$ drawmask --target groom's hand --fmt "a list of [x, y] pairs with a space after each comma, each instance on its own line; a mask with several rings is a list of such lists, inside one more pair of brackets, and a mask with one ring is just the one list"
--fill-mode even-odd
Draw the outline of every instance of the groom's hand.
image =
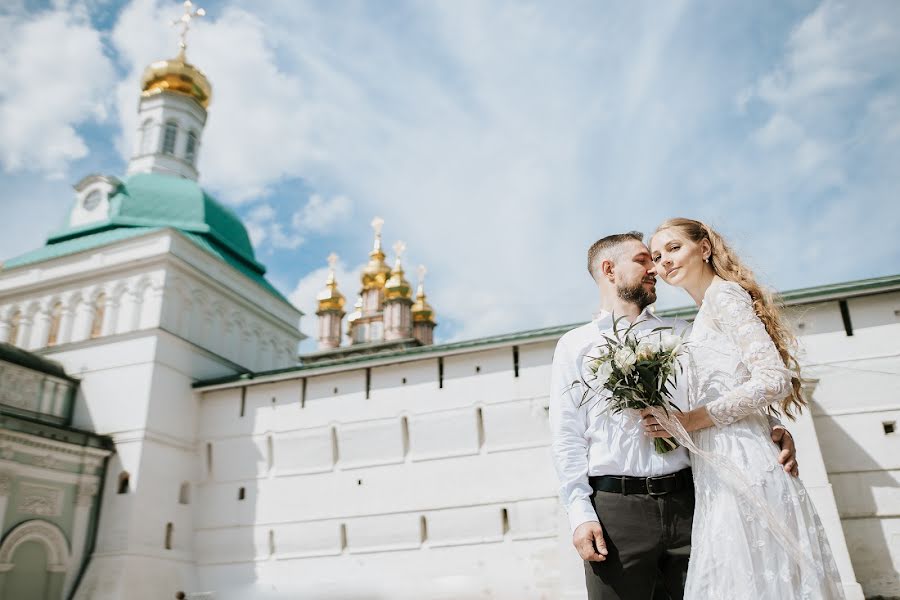
[[785, 472], [790, 474], [795, 477], [799, 477], [799, 471], [796, 459], [796, 450], [792, 435], [784, 427], [777, 427], [771, 430], [771, 438], [774, 443], [780, 447], [781, 451], [778, 458], [778, 462], [782, 465]]
[[593, 521], [588, 521], [578, 526], [575, 530], [573, 536], [573, 544], [583, 560], [588, 561], [601, 562], [605, 560], [608, 553], [605, 543], [602, 527], [599, 522]]

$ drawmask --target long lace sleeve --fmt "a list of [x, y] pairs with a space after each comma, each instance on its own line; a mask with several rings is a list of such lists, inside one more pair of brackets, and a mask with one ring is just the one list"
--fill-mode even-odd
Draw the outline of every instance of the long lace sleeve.
[[741, 361], [749, 373], [745, 381], [719, 398], [708, 403], [706, 407], [713, 422], [718, 426], [727, 425], [766, 408], [770, 404], [783, 398], [789, 393], [791, 385], [791, 373], [785, 366], [771, 338], [766, 331], [764, 325], [754, 311], [749, 294], [737, 284], [729, 282], [718, 284], [708, 300], [713, 303], [712, 309], [718, 328], [733, 342], [739, 353]]

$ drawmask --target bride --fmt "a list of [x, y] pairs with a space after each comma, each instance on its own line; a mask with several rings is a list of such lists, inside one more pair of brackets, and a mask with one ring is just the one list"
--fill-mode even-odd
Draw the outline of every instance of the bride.
[[652, 237], [649, 248], [659, 276], [669, 284], [685, 289], [699, 306], [689, 339], [690, 364], [686, 370], [691, 411], [674, 415], [678, 422], [644, 412], [643, 423], [647, 436], [680, 438], [697, 455], [692, 459], [696, 498], [691, 551], [684, 598], [693, 600], [736, 599], [798, 600], [844, 598], [840, 580], [822, 524], [802, 483], [777, 466], [777, 448], [771, 442], [766, 410], [775, 410], [791, 418], [806, 405], [800, 391], [799, 365], [793, 353], [794, 339], [770, 295], [764, 291], [719, 234], [700, 221], [678, 218], [664, 222]]

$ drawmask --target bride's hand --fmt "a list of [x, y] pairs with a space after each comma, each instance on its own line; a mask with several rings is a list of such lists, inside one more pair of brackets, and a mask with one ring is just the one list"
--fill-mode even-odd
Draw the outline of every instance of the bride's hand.
[[[656, 418], [650, 413], [650, 409], [644, 409], [640, 411], [641, 418], [641, 426], [643, 427], [645, 435], [655, 438], [671, 438], [672, 436], [669, 432], [665, 430]], [[682, 413], [672, 413], [671, 416], [679, 420], [679, 421], [686, 430], [686, 419], [687, 415]]]

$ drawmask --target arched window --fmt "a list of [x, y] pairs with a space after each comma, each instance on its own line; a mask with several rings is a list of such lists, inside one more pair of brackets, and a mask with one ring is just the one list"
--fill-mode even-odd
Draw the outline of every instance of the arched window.
[[126, 494], [129, 492], [130, 484], [130, 475], [126, 470], [119, 474], [118, 483], [117, 494]]
[[182, 482], [179, 493], [179, 504], [185, 505], [189, 504], [190, 500], [190, 488], [188, 482]]
[[162, 149], [162, 153], [174, 155], [175, 151], [177, 132], [177, 123], [174, 121], [168, 121], [165, 125]]
[[165, 550], [172, 550], [173, 538], [173, 524], [170, 522], [166, 524], [165, 537]]
[[185, 158], [189, 163], [193, 165], [195, 161], [196, 153], [196, 148], [197, 136], [194, 131], [189, 131], [187, 137], [185, 153]]
[[103, 292], [97, 296], [94, 302], [94, 311], [90, 335], [91, 339], [99, 337], [102, 333], [102, 329], [105, 312], [106, 296]]
[[141, 129], [140, 154], [152, 154], [152, 145], [151, 132], [153, 123], [151, 119], [148, 119], [143, 122]]
[[21, 311], [16, 311], [10, 318], [7, 342], [14, 345], [18, 343], [18, 339], [21, 321]]
[[50, 315], [50, 323], [47, 346], [53, 346], [57, 344], [59, 334], [62, 311], [62, 302], [57, 302], [52, 307]]

